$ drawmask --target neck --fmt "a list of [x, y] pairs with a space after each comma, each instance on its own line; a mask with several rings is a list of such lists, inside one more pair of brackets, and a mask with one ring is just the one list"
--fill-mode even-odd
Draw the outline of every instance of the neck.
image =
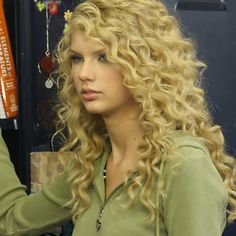
[[137, 154], [138, 146], [142, 143], [143, 131], [141, 128], [140, 123], [136, 115], [131, 116], [126, 114], [125, 115], [114, 118], [115, 117], [108, 117], [104, 118], [108, 133], [111, 142], [112, 148], [112, 156], [113, 162], [120, 162], [124, 160], [124, 159], [128, 157], [133, 156], [137, 157], [136, 152]]

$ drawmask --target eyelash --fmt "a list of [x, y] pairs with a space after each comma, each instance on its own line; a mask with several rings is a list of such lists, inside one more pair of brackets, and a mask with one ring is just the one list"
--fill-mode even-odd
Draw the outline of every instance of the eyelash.
[[[79, 55], [74, 54], [76, 55], [71, 55], [69, 59], [70, 59], [71, 63], [75, 63], [73, 64], [77, 63], [80, 63], [82, 58], [84, 57], [82, 57], [78, 54]], [[101, 62], [105, 63], [108, 62], [107, 55], [104, 53], [103, 53], [98, 56], [99, 61], [102, 57], [103, 58]]]

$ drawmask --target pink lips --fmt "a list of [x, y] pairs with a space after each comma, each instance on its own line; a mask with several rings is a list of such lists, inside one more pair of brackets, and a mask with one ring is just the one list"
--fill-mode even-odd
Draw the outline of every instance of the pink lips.
[[96, 99], [100, 93], [100, 92], [94, 90], [89, 88], [85, 88], [87, 89], [82, 89], [81, 91], [81, 95], [83, 99], [83, 100], [87, 101], [91, 101]]

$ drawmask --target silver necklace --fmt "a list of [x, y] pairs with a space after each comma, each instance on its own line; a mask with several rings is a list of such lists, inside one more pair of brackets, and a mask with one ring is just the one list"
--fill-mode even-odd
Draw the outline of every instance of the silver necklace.
[[[99, 214], [96, 220], [96, 227], [97, 233], [101, 228], [102, 222], [102, 218], [104, 207], [105, 206], [101, 206], [99, 212]], [[103, 171], [103, 176], [105, 186], [106, 184], [106, 179], [107, 175], [106, 170], [106, 164]]]

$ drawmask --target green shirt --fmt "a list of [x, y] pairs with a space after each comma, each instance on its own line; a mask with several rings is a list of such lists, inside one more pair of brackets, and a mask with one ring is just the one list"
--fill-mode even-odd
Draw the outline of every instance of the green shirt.
[[[176, 236], [220, 236], [225, 226], [226, 218], [226, 208], [228, 199], [228, 195], [220, 176], [213, 164], [208, 151], [203, 143], [197, 138], [187, 135], [182, 132], [178, 132], [175, 139], [178, 146], [178, 152], [180, 153], [181, 163], [173, 173], [171, 166], [177, 160], [173, 157], [169, 164], [166, 164], [163, 170], [166, 182], [165, 189], [167, 196], [164, 200], [160, 200], [155, 191], [153, 191], [152, 199], [163, 209], [163, 217], [159, 220], [152, 222], [146, 222], [147, 211], [139, 202], [132, 209], [126, 209], [120, 206], [120, 202], [116, 199], [121, 193], [122, 197], [121, 202], [127, 200], [127, 195], [123, 185], [118, 186], [112, 193], [109, 198], [105, 200], [105, 189], [103, 177], [103, 169], [111, 149], [110, 145], [107, 145], [104, 155], [95, 162], [95, 178], [88, 190], [91, 200], [91, 207], [79, 217], [74, 227], [73, 236]], [[51, 185], [43, 187], [41, 192], [27, 196], [25, 192], [25, 186], [21, 185], [15, 173], [14, 168], [9, 159], [9, 155], [5, 144], [1, 137], [0, 142], [0, 236], [39, 235], [49, 229], [70, 219], [71, 217], [70, 208], [62, 207], [71, 197], [69, 182], [66, 183], [67, 173], [59, 174]], [[101, 227], [99, 231], [96, 230], [96, 221], [99, 215], [101, 206], [104, 206], [101, 216]]]

